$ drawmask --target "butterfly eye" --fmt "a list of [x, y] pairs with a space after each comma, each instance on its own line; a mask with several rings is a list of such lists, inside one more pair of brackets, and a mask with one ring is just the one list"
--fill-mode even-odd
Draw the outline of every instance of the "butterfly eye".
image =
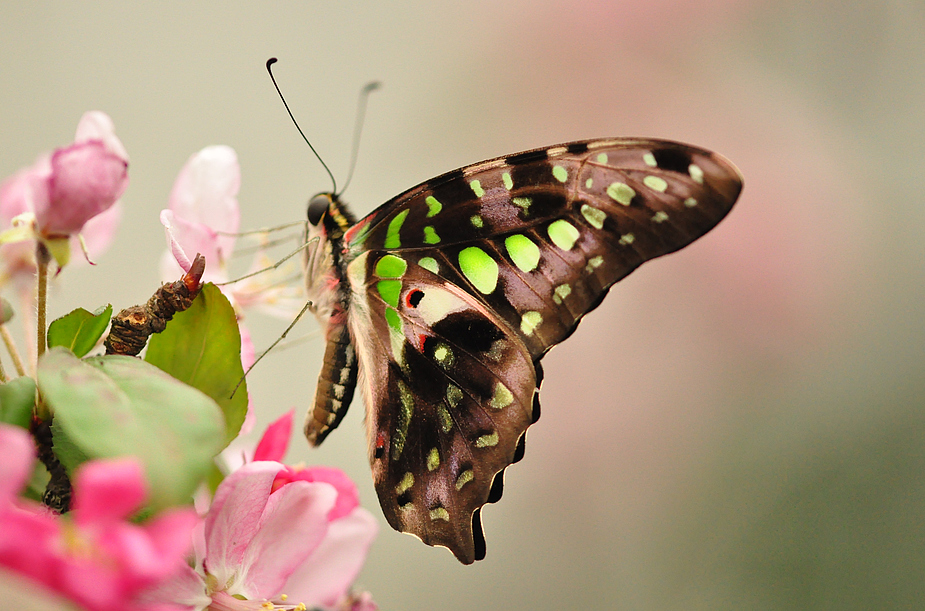
[[321, 194], [312, 198], [308, 204], [307, 213], [307, 217], [310, 224], [317, 226], [320, 222], [325, 213], [329, 208], [331, 201], [330, 195], [325, 194]]

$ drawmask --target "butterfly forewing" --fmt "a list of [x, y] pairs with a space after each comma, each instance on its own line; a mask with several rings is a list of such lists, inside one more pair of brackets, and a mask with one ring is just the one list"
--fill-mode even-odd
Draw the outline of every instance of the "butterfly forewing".
[[708, 151], [668, 141], [627, 139], [579, 142], [503, 157], [451, 172], [402, 194], [353, 226], [344, 237], [344, 259], [351, 290], [350, 329], [364, 373], [371, 461], [381, 505], [391, 525], [434, 545], [446, 545], [465, 564], [481, 557], [479, 509], [498, 495], [499, 472], [519, 457], [526, 429], [538, 416], [539, 358], [572, 332], [583, 315], [598, 305], [609, 287], [647, 260], [678, 250], [710, 230], [731, 208], [741, 189], [741, 178], [732, 164]]

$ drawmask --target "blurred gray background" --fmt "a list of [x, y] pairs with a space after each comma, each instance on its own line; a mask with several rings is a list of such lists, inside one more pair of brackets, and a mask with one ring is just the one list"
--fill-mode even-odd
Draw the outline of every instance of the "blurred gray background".
[[[288, 120], [263, 69], [267, 57], [278, 56], [277, 76], [301, 124], [338, 178], [347, 172], [357, 91], [370, 79], [385, 83], [372, 98], [356, 176], [345, 197], [361, 216], [402, 190], [450, 169], [494, 156], [580, 138], [640, 134], [689, 141], [721, 152], [737, 164], [746, 178], [741, 202], [714, 232], [681, 253], [648, 264], [616, 287], [573, 337], [546, 357], [542, 419], [530, 430], [526, 458], [507, 472], [504, 499], [483, 511], [488, 559], [464, 568], [449, 554], [392, 531], [381, 517], [369, 474], [359, 402], [322, 449], [312, 451], [295, 435], [288, 460], [342, 467], [359, 483], [362, 503], [381, 519], [382, 530], [358, 582], [386, 609], [814, 609], [921, 608], [925, 599], [925, 322], [925, 197], [925, 4], [910, 1], [824, 2], [706, 0], [493, 2], [313, 2], [3, 3], [0, 25], [0, 176], [7, 177], [42, 151], [69, 143], [84, 110], [107, 111], [132, 159], [123, 223], [115, 242], [96, 267], [66, 269], [55, 286], [51, 314], [112, 302], [117, 309], [145, 301], [159, 282], [157, 262], [166, 242], [158, 219], [177, 173], [190, 155], [209, 144], [230, 144], [240, 157], [242, 229], [302, 220], [307, 197], [330, 184]], [[323, 348], [318, 339], [269, 357], [248, 381], [259, 412], [256, 432], [292, 405], [302, 414], [312, 396]], [[286, 322], [251, 314], [248, 319], [258, 350], [274, 340]], [[316, 323], [306, 319], [295, 334], [311, 333]]]

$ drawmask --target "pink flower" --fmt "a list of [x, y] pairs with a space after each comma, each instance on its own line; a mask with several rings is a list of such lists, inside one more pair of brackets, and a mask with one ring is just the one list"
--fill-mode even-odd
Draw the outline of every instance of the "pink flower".
[[86, 463], [78, 469], [74, 478], [72, 512], [63, 517], [52, 514], [37, 504], [15, 498], [31, 472], [34, 448], [27, 432], [15, 427], [0, 424], [0, 566], [33, 580], [91, 611], [160, 611], [171, 607], [148, 604], [140, 600], [144, 592], [174, 575], [185, 566], [183, 559], [191, 546], [190, 534], [198, 520], [193, 509], [168, 510], [140, 525], [128, 520], [142, 506], [147, 494], [141, 467], [133, 459], [99, 460]]
[[227, 477], [218, 488], [205, 520], [195, 570], [190, 568], [169, 586], [159, 590], [163, 599], [197, 609], [221, 609], [225, 611], [256, 609], [269, 602], [280, 608], [316, 607], [331, 608], [350, 600], [347, 591], [362, 565], [377, 528], [374, 518], [357, 504], [355, 486], [343, 473], [333, 470], [304, 469], [305, 476], [293, 475], [298, 472], [277, 462], [257, 461], [245, 465]]
[[[9, 277], [18, 270], [35, 268], [31, 255], [31, 241], [41, 241], [47, 245], [61, 267], [68, 262], [70, 250], [67, 239], [87, 229], [87, 239], [98, 249], [107, 247], [120, 216], [116, 203], [128, 184], [127, 168], [128, 157], [123, 146], [114, 134], [112, 120], [103, 112], [93, 111], [84, 114], [78, 126], [74, 144], [43, 155], [30, 167], [22, 170], [0, 185], [0, 221], [7, 230], [0, 234], [0, 243], [4, 244], [5, 275]], [[10, 245], [25, 241], [29, 246], [11, 249]]]

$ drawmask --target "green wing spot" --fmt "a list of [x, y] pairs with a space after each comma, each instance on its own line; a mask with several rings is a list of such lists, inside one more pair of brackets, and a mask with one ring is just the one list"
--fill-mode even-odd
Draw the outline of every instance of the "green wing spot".
[[474, 194], [479, 198], [483, 197], [485, 193], [484, 189], [481, 186], [479, 180], [471, 180], [469, 184]]
[[425, 226], [423, 232], [424, 230], [424, 242], [431, 245], [439, 243], [441, 241], [439, 237], [432, 226]]
[[403, 333], [403, 325], [400, 317], [398, 313], [394, 308], [388, 307], [385, 311], [385, 317], [388, 324], [391, 329], [400, 334]]
[[459, 474], [456, 480], [455, 485], [457, 491], [461, 490], [466, 484], [474, 479], [474, 473], [472, 469], [468, 469]]
[[685, 199], [683, 203], [684, 203], [685, 207], [691, 208], [695, 207], [699, 204], [698, 203], [696, 199], [692, 197], [689, 197]]
[[593, 183], [593, 178], [588, 178], [585, 183], [586, 188], [589, 189], [592, 187]]
[[653, 216], [651, 220], [656, 223], [661, 223], [669, 219], [668, 214], [663, 211], [657, 211]]
[[440, 464], [439, 450], [436, 447], [430, 450], [427, 456], [426, 462], [428, 471], [433, 471], [438, 468]]
[[399, 257], [390, 254], [386, 254], [376, 263], [375, 274], [381, 278], [399, 278], [403, 276], [407, 269], [407, 264], [405, 260]]
[[447, 433], [451, 431], [453, 426], [453, 421], [447, 409], [441, 403], [437, 407], [438, 417], [440, 422], [440, 426], [443, 433]]
[[540, 258], [540, 251], [537, 245], [527, 237], [521, 234], [515, 234], [505, 238], [505, 246], [511, 259], [520, 270], [524, 272], [530, 272], [536, 269]]
[[606, 190], [607, 195], [619, 203], [625, 206], [629, 206], [631, 201], [636, 194], [636, 192], [630, 187], [624, 183], [618, 182], [614, 182], [609, 185]]
[[[397, 382], [400, 398], [400, 408], [398, 411], [398, 420], [392, 443], [392, 449], [391, 456], [393, 460], [398, 460], [403, 450], [412, 418], [414, 409], [414, 397], [410, 390], [400, 379]], [[410, 481], [408, 481], [406, 490], [414, 484], [413, 476], [410, 472], [403, 477], [402, 484], [411, 475]]]
[[431, 521], [441, 520], [449, 522], [450, 518], [449, 512], [443, 507], [437, 507], [429, 510], [429, 514]]
[[513, 203], [524, 210], [526, 213], [532, 202], [532, 198], [528, 197], [515, 197], [511, 199]]
[[389, 223], [386, 236], [384, 243], [384, 248], [398, 248], [401, 246], [401, 242], [399, 232], [410, 210], [406, 209], [397, 214]]
[[663, 178], [657, 176], [649, 175], [643, 179], [643, 183], [650, 188], [656, 191], [661, 192], [666, 192], [668, 184]]
[[602, 229], [607, 214], [601, 210], [585, 204], [581, 205], [581, 213], [588, 222], [591, 225], [597, 229]]
[[398, 307], [399, 296], [401, 291], [402, 283], [400, 280], [382, 280], [377, 283], [377, 289], [380, 295], [385, 302], [394, 308]]
[[502, 179], [505, 189], [511, 190], [513, 186], [513, 182], [510, 173], [506, 172], [502, 172]]
[[450, 407], [455, 409], [464, 397], [464, 395], [461, 389], [453, 384], [448, 384], [446, 394], [447, 401]]
[[619, 241], [619, 245], [628, 245], [632, 244], [635, 240], [635, 236], [631, 232], [626, 234], [622, 235]]
[[554, 291], [553, 299], [556, 304], [561, 304], [564, 299], [568, 297], [571, 293], [571, 288], [569, 284], [565, 283], [557, 286]]
[[657, 162], [653, 154], [650, 152], [643, 155], [643, 159], [646, 164], [651, 167], [657, 167]]
[[552, 171], [554, 178], [560, 182], [564, 183], [568, 178], [568, 173], [565, 167], [559, 166], [553, 166]]
[[434, 274], [439, 274], [439, 266], [435, 259], [428, 257], [423, 257], [418, 261], [418, 265]]
[[498, 264], [481, 248], [475, 246], [466, 248], [460, 252], [458, 257], [460, 269], [465, 277], [482, 293], [487, 295], [494, 291], [497, 285], [499, 271]]
[[606, 153], [599, 153], [596, 158], [596, 159], [599, 163], [606, 164], [608, 161], [608, 157]]
[[560, 219], [550, 224], [547, 230], [549, 237], [556, 246], [563, 250], [569, 251], [574, 245], [580, 235], [579, 231], [571, 224], [568, 221]]
[[514, 397], [511, 391], [505, 386], [501, 382], [497, 382], [494, 388], [494, 392], [489, 404], [491, 408], [499, 410], [508, 406], [513, 402]]
[[434, 216], [438, 214], [442, 209], [442, 205], [436, 198], [430, 195], [425, 198], [425, 201], [428, 207], [428, 212], [426, 216], [429, 218]]
[[588, 273], [592, 273], [596, 269], [602, 265], [604, 261], [602, 256], [598, 255], [589, 260], [584, 270]]
[[484, 224], [482, 217], [478, 215], [474, 215], [469, 219], [472, 225], [477, 228], [482, 228]]
[[498, 444], [499, 438], [497, 432], [493, 432], [493, 433], [481, 436], [477, 438], [475, 444], [477, 448], [493, 447]]
[[401, 495], [412, 487], [414, 483], [414, 475], [410, 472], [406, 472], [401, 480], [395, 489], [396, 494]]
[[691, 177], [694, 181], [699, 184], [703, 184], [704, 173], [702, 169], [698, 165], [694, 164], [690, 164], [688, 170]]
[[527, 311], [522, 316], [520, 328], [523, 333], [528, 336], [532, 335], [535, 330], [542, 322], [542, 316], [539, 312], [533, 311]]

